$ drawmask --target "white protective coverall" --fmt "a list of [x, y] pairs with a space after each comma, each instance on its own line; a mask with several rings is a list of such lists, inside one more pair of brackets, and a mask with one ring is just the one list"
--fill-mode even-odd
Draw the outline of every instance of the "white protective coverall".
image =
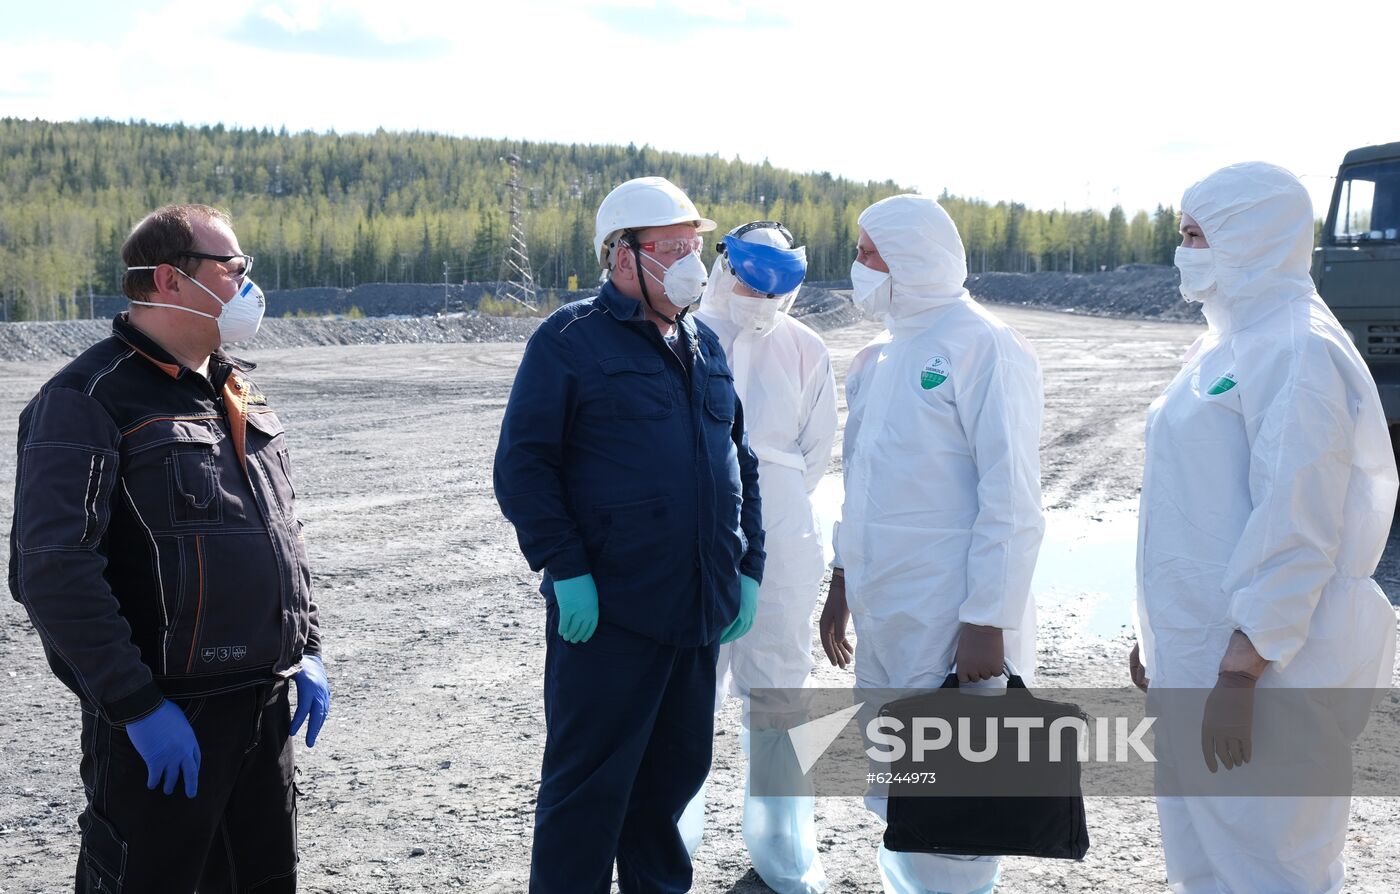
[[[1395, 613], [1372, 576], [1391, 529], [1398, 479], [1387, 426], [1372, 377], [1348, 335], [1316, 293], [1308, 271], [1313, 243], [1313, 208], [1307, 191], [1291, 173], [1269, 164], [1249, 163], [1223, 168], [1185, 192], [1181, 210], [1199, 223], [1212, 253], [1216, 286], [1202, 300], [1209, 327], [1187, 353], [1182, 369], [1149, 410], [1139, 530], [1137, 615], [1142, 658], [1152, 687], [1213, 688], [1232, 631], [1242, 630], [1269, 664], [1257, 687], [1389, 687], [1395, 646]], [[1335, 892], [1341, 889], [1349, 797], [1164, 797], [1158, 799], [1169, 885], [1176, 892]]]
[[[738, 280], [716, 259], [696, 317], [714, 329], [726, 351], [744, 413], [750, 445], [758, 457], [766, 552], [765, 571], [753, 626], [746, 635], [720, 648], [717, 676], [716, 712], [728, 693], [746, 701], [741, 737], [754, 769], [787, 753], [786, 738], [748, 729], [747, 698], [752, 688], [796, 689], [806, 686], [813, 666], [813, 615], [826, 565], [811, 498], [829, 464], [837, 427], [837, 400], [833, 369], [824, 343], [815, 331], [778, 309], [784, 299], [751, 298], [734, 293]], [[748, 797], [744, 801], [743, 832], [755, 870], [769, 887], [780, 894], [817, 894], [828, 886], [817, 852], [812, 797]], [[693, 855], [703, 832], [704, 788], [680, 820], [681, 833]], [[741, 239], [790, 248], [775, 229], [752, 229]]]
[[[938, 688], [951, 667], [963, 623], [1003, 628], [1007, 659], [1028, 682], [1035, 668], [1035, 611], [1030, 586], [1044, 527], [1041, 510], [1039, 443], [1043, 398], [1039, 364], [1029, 343], [967, 294], [965, 250], [951, 217], [932, 199], [902, 194], [871, 205], [858, 219], [890, 270], [892, 294], [886, 332], [856, 355], [845, 383], [849, 412], [844, 438], [845, 501], [836, 539], [838, 566], [844, 567], [848, 603], [856, 631], [855, 671], [857, 688]], [[879, 860], [885, 891], [962, 894], [993, 890], [1000, 859], [893, 853], [880, 847]], [[884, 817], [884, 799], [867, 798], [867, 806]]]

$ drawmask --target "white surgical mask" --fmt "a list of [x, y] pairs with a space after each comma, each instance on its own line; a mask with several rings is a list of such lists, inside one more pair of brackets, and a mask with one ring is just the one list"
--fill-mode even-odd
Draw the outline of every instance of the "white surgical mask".
[[1180, 291], [1186, 301], [1199, 303], [1214, 295], [1216, 288], [1216, 279], [1213, 252], [1210, 248], [1191, 248], [1184, 246], [1178, 246], [1175, 251], [1174, 262], [1180, 273]]
[[759, 334], [765, 334], [772, 331], [776, 326], [776, 317], [784, 301], [779, 298], [765, 298], [732, 294], [728, 297], [730, 318], [739, 328], [740, 332], [751, 332]]
[[[643, 265], [642, 271], [664, 289], [667, 300], [677, 308], [685, 308], [692, 305], [700, 299], [708, 278], [708, 272], [696, 251], [685, 255], [665, 269], [664, 278], [659, 278]], [[642, 256], [656, 260], [651, 256], [641, 252]]]
[[[178, 271], [222, 305], [221, 313], [217, 315], [174, 304], [139, 301], [130, 302], [142, 306], [172, 308], [215, 320], [220, 333], [221, 343], [228, 344], [250, 339], [258, 332], [265, 310], [265, 298], [260, 288], [250, 279], [245, 279], [232, 298], [226, 302], [197, 280], [177, 267]], [[156, 266], [135, 266], [127, 270], [155, 270]]]
[[851, 268], [851, 277], [853, 288], [852, 299], [856, 306], [867, 318], [877, 319], [892, 312], [892, 279], [890, 273], [877, 271], [855, 260]]

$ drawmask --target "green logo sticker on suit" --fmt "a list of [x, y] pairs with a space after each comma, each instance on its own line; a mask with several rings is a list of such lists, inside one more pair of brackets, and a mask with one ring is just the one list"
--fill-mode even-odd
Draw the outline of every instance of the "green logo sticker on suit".
[[1216, 380], [1212, 385], [1208, 391], [1208, 395], [1219, 395], [1229, 391], [1236, 386], [1237, 382], [1233, 373], [1227, 373]]
[[930, 359], [925, 365], [920, 376], [921, 387], [926, 391], [937, 387], [945, 382], [951, 373], [951, 368], [948, 359], [939, 355]]

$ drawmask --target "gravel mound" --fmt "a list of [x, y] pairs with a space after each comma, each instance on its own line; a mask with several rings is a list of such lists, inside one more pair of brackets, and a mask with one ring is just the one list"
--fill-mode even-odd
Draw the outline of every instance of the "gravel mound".
[[848, 297], [824, 288], [818, 288], [804, 285], [799, 294], [791, 310], [791, 315], [816, 330], [823, 331], [839, 328], [856, 322], [862, 319], [862, 315], [854, 306]]
[[[1180, 299], [1177, 274], [1173, 266], [1127, 265], [1110, 272], [1087, 274], [1047, 273], [989, 273], [970, 276], [966, 286], [977, 299], [991, 303], [1051, 308], [1088, 315], [1126, 318], [1201, 321], [1200, 309]], [[474, 314], [374, 317], [356, 320], [267, 318], [257, 338], [239, 347], [249, 349], [329, 345], [522, 341], [528, 338], [538, 324], [538, 319], [484, 316]], [[110, 332], [108, 320], [0, 324], [0, 361], [44, 360], [74, 356]], [[804, 286], [791, 312], [816, 330], [827, 331], [855, 323], [862, 318], [845, 293], [827, 288]], [[404, 308], [404, 287], [382, 287], [383, 296], [374, 291], [378, 286], [363, 286], [355, 292], [362, 297], [378, 297], [383, 310]], [[342, 290], [297, 290], [304, 301], [344, 302]], [[441, 296], [441, 287], [422, 286], [418, 296], [424, 309]], [[579, 292], [567, 297], [587, 296], [591, 292]]]
[[21, 361], [59, 359], [74, 356], [111, 333], [111, 322], [103, 320], [80, 320], [78, 321], [6, 323], [0, 325], [0, 361]]
[[[437, 318], [337, 320], [265, 319], [257, 338], [239, 344], [233, 351], [322, 345], [358, 345], [400, 343], [431, 343], [524, 341], [539, 323], [537, 319], [455, 315]], [[58, 359], [74, 356], [111, 333], [111, 321], [83, 321], [0, 324], [0, 361], [24, 361]]]
[[1131, 264], [1103, 273], [1076, 274], [1044, 272], [1038, 273], [988, 273], [971, 275], [966, 287], [977, 300], [993, 303], [1053, 308], [1086, 315], [1188, 321], [1203, 321], [1200, 308], [1184, 301], [1179, 292], [1179, 276], [1173, 266]]
[[464, 315], [396, 319], [370, 318], [358, 320], [266, 320], [256, 338], [238, 346], [247, 349], [282, 348], [321, 345], [359, 345], [405, 343], [441, 343], [525, 341], [539, 324], [539, 319]]

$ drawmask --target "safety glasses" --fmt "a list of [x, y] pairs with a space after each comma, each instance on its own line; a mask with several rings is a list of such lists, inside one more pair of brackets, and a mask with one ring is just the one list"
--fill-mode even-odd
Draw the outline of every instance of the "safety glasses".
[[254, 260], [254, 256], [242, 254], [220, 255], [199, 252], [187, 251], [178, 253], [183, 257], [217, 261], [224, 265], [230, 277], [236, 279], [241, 280], [250, 276]]
[[650, 254], [683, 256], [687, 254], [700, 252], [703, 246], [703, 240], [698, 236], [686, 238], [668, 239], [633, 243], [637, 248]]

